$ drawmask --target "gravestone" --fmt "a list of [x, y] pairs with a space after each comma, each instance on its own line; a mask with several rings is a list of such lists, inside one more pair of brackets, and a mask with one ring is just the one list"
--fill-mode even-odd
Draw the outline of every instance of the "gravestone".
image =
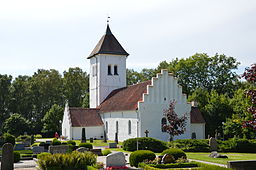
[[117, 143], [109, 143], [109, 148], [117, 148]]
[[238, 170], [255, 170], [256, 168], [256, 160], [240, 160], [236, 161], [228, 161], [227, 167], [230, 168]]
[[15, 144], [14, 150], [25, 150], [25, 146], [27, 145], [23, 144]]
[[211, 137], [209, 140], [209, 143], [211, 151], [217, 151], [218, 144], [215, 138]]
[[164, 154], [164, 156], [162, 158], [161, 163], [166, 164], [170, 163], [174, 163], [175, 161], [175, 159], [172, 155], [168, 154]]
[[116, 131], [115, 136], [115, 141], [118, 145], [118, 133]]
[[90, 138], [90, 143], [93, 143], [93, 138]]
[[99, 155], [97, 156], [102, 156], [102, 152], [101, 149], [90, 149], [90, 153], [91, 152], [94, 154]]
[[216, 151], [212, 151], [210, 155], [209, 156], [209, 157], [216, 158], [229, 158], [225, 155], [222, 155], [220, 154]]
[[43, 152], [44, 152], [44, 147], [42, 146], [35, 146], [32, 148], [33, 154], [39, 154]]
[[10, 143], [6, 143], [3, 145], [2, 152], [1, 168], [1, 170], [13, 170], [14, 168], [14, 164], [13, 166], [14, 161], [13, 150], [13, 145]]
[[85, 152], [91, 150], [88, 148], [82, 147], [78, 147], [80, 148], [76, 149], [76, 151], [81, 152]]
[[103, 139], [104, 137], [104, 143], [108, 142], [107, 141], [106, 131], [104, 129]]
[[67, 153], [69, 150], [69, 146], [67, 145], [58, 145], [56, 146], [49, 146], [49, 151], [51, 154], [60, 153]]
[[86, 135], [85, 128], [82, 128], [82, 134], [81, 143], [86, 143]]
[[116, 153], [112, 153], [106, 156], [106, 167], [114, 166], [117, 167], [121, 167], [126, 165], [126, 163], [125, 156], [123, 152], [118, 152]]

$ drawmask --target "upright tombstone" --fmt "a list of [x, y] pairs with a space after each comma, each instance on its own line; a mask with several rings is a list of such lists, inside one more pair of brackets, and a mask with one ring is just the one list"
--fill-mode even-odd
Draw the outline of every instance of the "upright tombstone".
[[115, 141], [118, 145], [118, 133], [116, 131], [115, 136]]
[[6, 143], [3, 145], [2, 152], [1, 168], [1, 170], [13, 170], [14, 168], [14, 164], [13, 166], [14, 161], [13, 150], [13, 145], [10, 143]]
[[107, 139], [106, 132], [104, 129], [104, 134], [103, 135], [104, 139], [104, 143], [107, 143]]
[[126, 163], [125, 156], [123, 152], [119, 152], [115, 153], [112, 153], [107, 155], [106, 160], [106, 167], [122, 167], [126, 165]]
[[218, 144], [215, 138], [211, 137], [209, 140], [209, 143], [211, 151], [217, 151]]
[[93, 143], [93, 138], [90, 138], [90, 143]]
[[82, 128], [82, 136], [81, 143], [86, 143], [86, 135], [85, 128]]

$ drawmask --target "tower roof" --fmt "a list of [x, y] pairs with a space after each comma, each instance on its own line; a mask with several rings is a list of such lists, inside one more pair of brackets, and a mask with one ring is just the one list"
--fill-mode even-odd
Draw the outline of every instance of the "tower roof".
[[91, 53], [87, 58], [88, 59], [89, 59], [94, 56], [98, 54], [110, 54], [123, 55], [127, 56], [129, 55], [124, 49], [112, 33], [109, 27], [109, 25], [107, 25], [107, 27], [105, 35], [103, 35], [98, 43]]

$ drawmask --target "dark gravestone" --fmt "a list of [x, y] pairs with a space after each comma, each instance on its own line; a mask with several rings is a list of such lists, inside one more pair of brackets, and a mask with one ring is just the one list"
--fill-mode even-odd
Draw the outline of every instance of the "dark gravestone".
[[69, 150], [69, 146], [67, 145], [57, 145], [55, 146], [49, 146], [49, 151], [51, 154], [60, 153], [67, 153]]
[[93, 138], [90, 138], [90, 143], [93, 143]]
[[13, 145], [10, 143], [5, 143], [3, 146], [2, 153], [1, 168], [1, 170], [13, 170], [14, 168], [14, 164], [13, 166], [14, 161], [13, 150]]
[[14, 150], [25, 150], [25, 146], [27, 145], [24, 144], [16, 144], [14, 148]]
[[227, 165], [228, 168], [230, 168], [238, 170], [255, 170], [256, 168], [256, 160], [240, 160], [238, 161], [229, 161]]
[[82, 128], [82, 134], [81, 143], [86, 143], [86, 135], [85, 128]]
[[104, 141], [106, 144], [107, 140], [106, 131], [104, 129], [103, 139], [104, 137]]
[[43, 152], [44, 152], [44, 147], [42, 146], [35, 146], [32, 148], [33, 154], [39, 154]]
[[148, 137], [149, 131], [147, 129], [144, 133], [146, 134], [146, 137]]
[[78, 147], [80, 148], [76, 149], [76, 151], [81, 152], [85, 152], [91, 150], [88, 148], [82, 147]]
[[118, 133], [116, 131], [115, 136], [115, 141], [118, 145]]
[[90, 149], [90, 153], [91, 152], [96, 155], [101, 156], [102, 156], [102, 152], [101, 149]]
[[218, 145], [218, 144], [215, 138], [211, 137], [209, 140], [209, 144], [211, 151], [217, 151]]
[[109, 148], [117, 148], [117, 143], [109, 143]]
[[191, 137], [192, 139], [196, 139], [196, 134], [197, 133], [193, 132]]

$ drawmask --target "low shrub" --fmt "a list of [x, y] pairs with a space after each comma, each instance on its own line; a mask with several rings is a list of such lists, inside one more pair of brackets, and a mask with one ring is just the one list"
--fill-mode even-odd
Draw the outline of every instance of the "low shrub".
[[42, 135], [41, 134], [37, 134], [36, 133], [35, 138], [40, 139], [38, 138], [42, 138]]
[[66, 144], [72, 144], [70, 145], [76, 146], [76, 142], [72, 140], [70, 140], [66, 142], [68, 143]]
[[106, 149], [102, 151], [103, 156], [107, 156], [108, 154], [113, 153], [110, 151], [112, 150]]
[[12, 135], [8, 133], [6, 133], [3, 135], [4, 143], [11, 143], [14, 147], [15, 143], [15, 136]]
[[61, 145], [68, 145], [68, 143], [66, 142], [62, 142]]
[[52, 142], [52, 145], [61, 145], [61, 141], [57, 140], [59, 139], [54, 138]]
[[133, 166], [138, 167], [138, 165], [139, 163], [144, 161], [145, 160], [154, 160], [156, 156], [155, 153], [149, 150], [140, 150], [132, 152], [129, 158], [130, 165]]
[[46, 143], [45, 142], [41, 142], [40, 141], [39, 146], [45, 146]]
[[181, 149], [186, 152], [208, 152], [210, 151], [209, 142], [207, 139], [180, 139], [173, 141], [169, 143], [169, 146], [173, 148], [177, 148]]
[[18, 151], [14, 151], [13, 153], [14, 159], [14, 163], [16, 163], [20, 161], [20, 157], [21, 157], [19, 152]]
[[90, 143], [81, 143], [80, 142], [79, 147], [83, 147], [91, 149], [93, 148], [93, 145]]
[[[199, 166], [195, 163], [173, 163], [169, 164], [146, 164], [151, 167], [164, 169], [171, 168], [186, 168], [197, 167]], [[140, 164], [139, 166], [141, 166]]]
[[18, 141], [24, 141], [31, 140], [31, 136], [27, 135], [21, 135], [17, 137], [16, 140], [16, 141], [20, 142]]
[[61, 170], [65, 169], [80, 170], [86, 170], [87, 168], [87, 166], [92, 166], [96, 164], [96, 155], [95, 155], [90, 152], [85, 152], [81, 153], [81, 152], [74, 151], [74, 152], [67, 154], [60, 154], [46, 155], [37, 160], [39, 161], [37, 163], [40, 169], [44, 170], [51, 169]]
[[219, 151], [226, 152], [237, 152], [252, 153], [256, 153], [256, 140], [241, 139], [237, 138], [232, 138], [226, 141], [218, 141], [219, 145]]
[[167, 145], [167, 143], [153, 138], [147, 137], [142, 137], [140, 138], [134, 138], [128, 139], [123, 142], [123, 149], [127, 151], [133, 151], [137, 150], [137, 148], [137, 140], [139, 144], [138, 147], [139, 147], [138, 149], [141, 150], [151, 150], [151, 151], [159, 153], [168, 148]]
[[39, 146], [39, 143], [33, 143], [31, 146], [33, 147], [34, 146]]
[[167, 154], [172, 155], [175, 159], [176, 160], [183, 157], [184, 158], [186, 158], [186, 156], [185, 152], [180, 149], [176, 148], [170, 148], [165, 150], [160, 154], [162, 155]]
[[37, 155], [37, 159], [44, 159], [44, 157], [51, 156], [52, 154], [47, 152], [43, 152]]

